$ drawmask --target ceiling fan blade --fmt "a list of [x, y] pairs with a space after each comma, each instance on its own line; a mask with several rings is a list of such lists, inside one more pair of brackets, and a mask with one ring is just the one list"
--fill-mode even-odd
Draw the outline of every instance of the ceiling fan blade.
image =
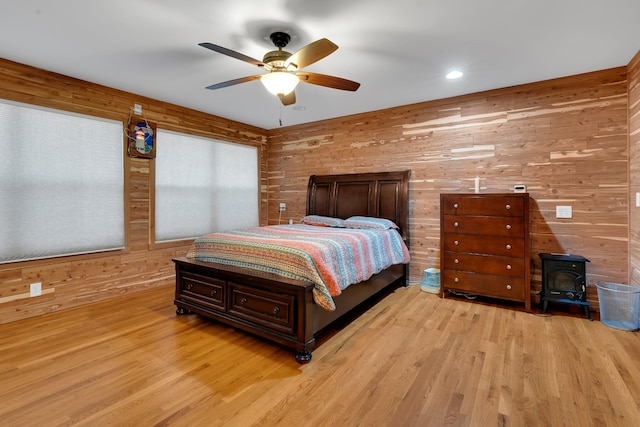
[[285, 62], [284, 67], [288, 69], [289, 65], [294, 65], [296, 69], [300, 69], [318, 61], [332, 53], [339, 47], [325, 37], [309, 44], [305, 46], [290, 56]]
[[258, 65], [256, 66], [262, 67], [266, 65], [261, 61], [250, 57], [235, 51], [210, 43], [203, 42], [205, 43], [199, 43], [199, 46], [201, 46], [216, 52], [247, 62], [253, 65]]
[[304, 72], [299, 72], [295, 74], [300, 78], [300, 81], [308, 83], [327, 87], [337, 89], [351, 91], [356, 91], [360, 87], [360, 83], [338, 77], [316, 73]]
[[284, 106], [295, 104], [296, 100], [295, 92], [293, 91], [287, 95], [283, 95], [279, 96], [280, 99], [283, 105], [286, 105]]
[[252, 75], [254, 76], [249, 76], [235, 79], [208, 86], [205, 88], [208, 89], [213, 90], [222, 88], [234, 85], [251, 81], [259, 79], [263, 76], [261, 75]]

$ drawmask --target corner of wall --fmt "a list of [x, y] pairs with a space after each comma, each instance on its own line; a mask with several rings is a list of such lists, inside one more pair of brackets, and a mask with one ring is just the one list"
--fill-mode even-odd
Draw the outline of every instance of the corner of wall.
[[640, 164], [640, 50], [628, 64], [627, 69], [628, 127], [629, 189], [629, 257], [628, 277], [629, 284], [636, 286], [640, 286], [640, 208], [636, 204], [636, 194], [640, 192], [640, 168], [633, 166]]

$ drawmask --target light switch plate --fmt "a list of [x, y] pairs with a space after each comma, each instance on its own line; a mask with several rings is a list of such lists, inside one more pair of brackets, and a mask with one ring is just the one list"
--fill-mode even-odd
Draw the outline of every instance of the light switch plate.
[[556, 218], [572, 218], [572, 206], [556, 206]]
[[635, 203], [636, 207], [640, 207], [640, 192], [636, 192], [636, 201]]

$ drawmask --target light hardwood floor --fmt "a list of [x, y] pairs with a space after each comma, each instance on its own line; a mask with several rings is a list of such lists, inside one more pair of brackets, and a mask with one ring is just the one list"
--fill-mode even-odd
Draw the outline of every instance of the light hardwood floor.
[[106, 302], [0, 326], [0, 426], [112, 425], [117, 426], [292, 426], [296, 425], [317, 426], [637, 426], [640, 419], [640, 339], [638, 333], [616, 330], [579, 315], [540, 316], [512, 309], [452, 299], [441, 299], [412, 286], [396, 290], [347, 326], [332, 332], [316, 347], [311, 364], [297, 365], [291, 351], [193, 315], [178, 317], [174, 314], [173, 287], [156, 288]]

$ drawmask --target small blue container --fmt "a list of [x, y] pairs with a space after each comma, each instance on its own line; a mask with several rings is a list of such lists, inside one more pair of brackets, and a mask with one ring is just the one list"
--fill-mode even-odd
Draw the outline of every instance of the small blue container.
[[625, 330], [634, 331], [639, 329], [640, 315], [640, 288], [623, 284], [603, 282], [596, 284], [600, 310], [600, 319], [603, 324], [613, 328]]
[[421, 290], [432, 293], [437, 294], [440, 292], [440, 270], [435, 268], [426, 268], [423, 272], [421, 283]]

